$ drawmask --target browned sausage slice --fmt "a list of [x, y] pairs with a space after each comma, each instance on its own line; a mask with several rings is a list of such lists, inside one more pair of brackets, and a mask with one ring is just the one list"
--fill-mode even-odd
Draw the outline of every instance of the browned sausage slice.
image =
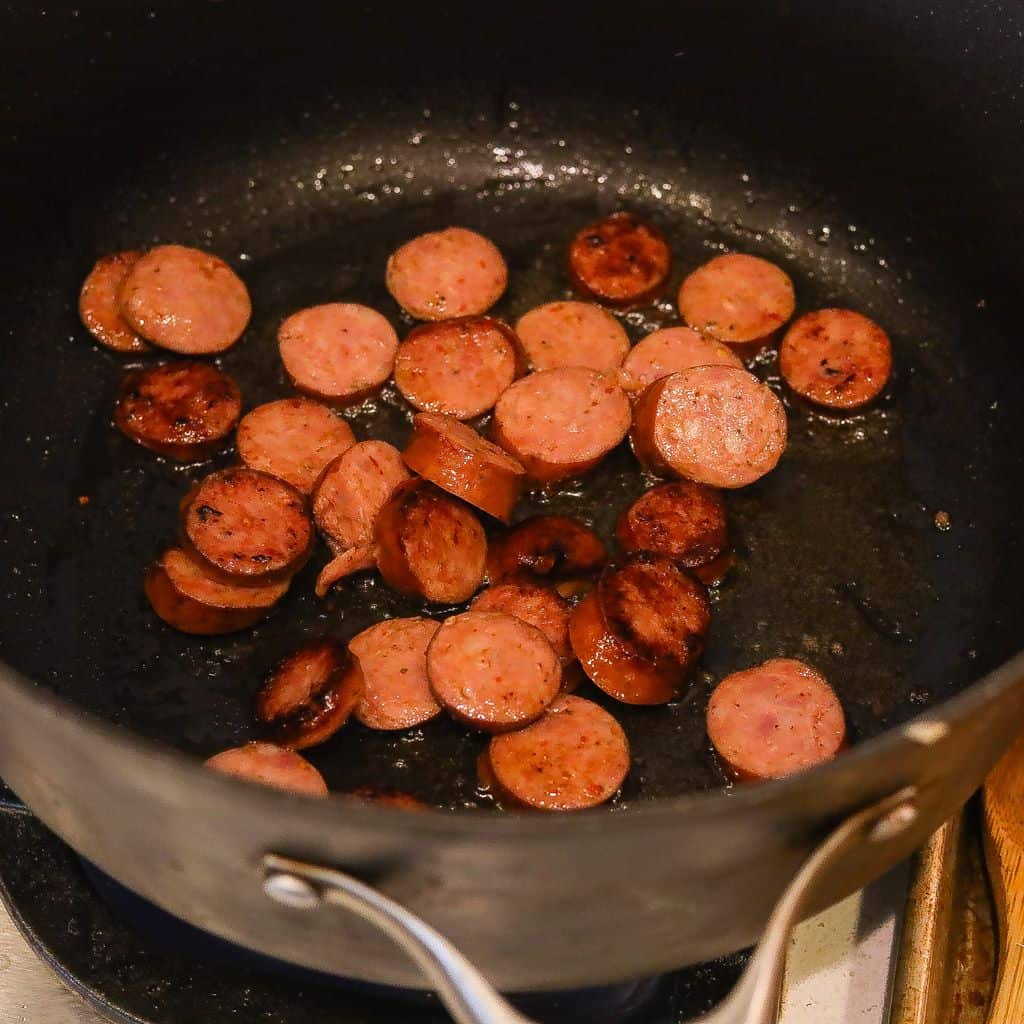
[[184, 501], [182, 517], [183, 534], [193, 553], [217, 572], [235, 581], [264, 582], [289, 576], [298, 571], [309, 557], [314, 537], [312, 523], [303, 496], [289, 485], [266, 474], [246, 468], [232, 468], [212, 474], [204, 479]]
[[433, 321], [485, 313], [502, 295], [507, 284], [507, 268], [501, 253], [493, 243], [479, 234], [460, 227], [449, 228], [421, 235], [404, 244], [389, 258], [386, 269], [386, 283], [388, 290], [401, 307], [417, 319]]
[[490, 542], [487, 565], [487, 575], [491, 583], [522, 574], [554, 580], [563, 580], [594, 575], [602, 568], [607, 558], [607, 549], [601, 538], [583, 523], [566, 516], [540, 515], [524, 520]]
[[453, 417], [432, 413], [421, 413], [414, 416], [412, 437], [402, 456], [407, 465], [415, 472], [445, 490], [504, 522], [508, 521], [525, 479], [525, 471], [520, 463], [500, 448], [483, 438], [474, 430]]
[[427, 809], [427, 804], [417, 798], [396, 789], [389, 788], [359, 787], [343, 795], [368, 803], [397, 808], [402, 810], [423, 811]]
[[634, 450], [642, 464], [658, 473], [668, 472], [713, 486], [735, 489], [752, 483], [775, 468], [786, 446], [787, 427], [784, 407], [774, 392], [744, 370], [721, 366], [700, 366], [662, 378], [650, 386], [641, 396], [635, 407], [631, 437]]
[[203, 635], [231, 632], [248, 628], [266, 616], [273, 606], [288, 591], [289, 580], [254, 586], [227, 583], [214, 577], [197, 561], [181, 549], [168, 549], [149, 569], [145, 579], [145, 592], [156, 614], [166, 623], [181, 632]]
[[657, 295], [668, 277], [671, 260], [670, 250], [663, 236], [654, 226], [634, 215], [624, 212], [619, 212], [581, 228], [571, 242], [568, 259], [569, 275], [575, 288], [584, 295], [609, 305], [626, 307], [648, 301]]
[[364, 725], [375, 730], [399, 730], [421, 725], [440, 713], [441, 709], [431, 693], [426, 671], [426, 651], [440, 624], [426, 618], [402, 618], [381, 621], [353, 637], [348, 647], [363, 669], [365, 683], [363, 695], [355, 710], [356, 718]]
[[221, 752], [205, 762], [206, 767], [221, 773], [269, 787], [317, 797], [326, 797], [329, 789], [319, 771], [301, 755], [292, 750], [267, 743], [255, 742]]
[[514, 615], [541, 631], [553, 648], [564, 666], [574, 658], [569, 641], [568, 624], [571, 608], [569, 602], [557, 593], [553, 588], [524, 579], [490, 585], [478, 595], [470, 605], [473, 611], [496, 611]]
[[533, 370], [545, 370], [568, 366], [580, 366], [599, 371], [612, 370], [622, 365], [630, 346], [628, 335], [614, 316], [595, 304], [575, 301], [550, 302], [532, 310], [518, 320], [515, 330]]
[[236, 342], [246, 328], [251, 314], [251, 304], [246, 286], [224, 261], [206, 252], [177, 245], [164, 245], [150, 250], [132, 266], [122, 284], [120, 292], [120, 310], [131, 329], [148, 341], [163, 348], [186, 355], [206, 355], [224, 351]]
[[142, 255], [139, 251], [130, 250], [111, 254], [102, 258], [96, 263], [83, 283], [79, 298], [79, 314], [83, 323], [96, 340], [112, 351], [127, 353], [137, 353], [147, 351], [150, 347], [129, 325], [121, 314], [119, 300], [120, 288], [129, 271]]
[[720, 682], [712, 694], [707, 713], [707, 730], [712, 743], [727, 769], [739, 780], [750, 781], [784, 777], [833, 758], [845, 745], [845, 723], [842, 707], [835, 693], [823, 677], [811, 667], [797, 660], [780, 658], [728, 676]]
[[767, 343], [778, 329], [790, 319], [795, 309], [795, 294], [792, 281], [780, 268], [766, 260], [744, 254], [726, 254], [713, 259], [689, 275], [682, 284], [678, 300], [680, 314], [688, 325], [720, 341], [736, 344], [759, 345]]
[[424, 480], [416, 479], [404, 483], [394, 492], [377, 517], [375, 534], [378, 550], [378, 567], [386, 582], [401, 593], [421, 597], [436, 603], [457, 603], [467, 600], [480, 586], [484, 573], [487, 545], [485, 534], [478, 520], [469, 509]]
[[744, 369], [743, 361], [726, 345], [686, 327], [673, 327], [656, 331], [647, 336], [631, 349], [623, 364], [620, 376], [623, 388], [631, 393], [641, 392], [653, 382], [672, 373], [680, 372], [699, 365], [724, 365]]
[[891, 343], [885, 331], [865, 316], [847, 309], [825, 309], [801, 316], [787, 331], [779, 351], [779, 366], [783, 377], [790, 388], [804, 399], [829, 410], [850, 410], [859, 408], [876, 399], [887, 383], [892, 366]]
[[421, 325], [410, 332], [399, 348], [394, 367], [395, 384], [406, 400], [418, 410], [448, 414], [459, 419], [469, 419], [480, 415], [492, 408], [500, 395], [515, 379], [518, 359], [516, 338], [509, 327], [500, 321], [489, 317], [466, 317], [439, 323]]
[[628, 740], [621, 727], [609, 713], [592, 702], [576, 696], [563, 695], [552, 704], [540, 720], [519, 731], [495, 737], [490, 742], [487, 759], [499, 796], [509, 797], [509, 804], [550, 811], [568, 811], [594, 807], [610, 799], [621, 786], [629, 770], [630, 756]]
[[177, 460], [186, 462], [204, 459], [214, 454], [236, 425], [241, 411], [241, 395], [234, 381], [215, 367], [205, 363], [191, 362], [168, 363], [128, 372], [123, 382], [114, 415], [115, 423], [126, 436], [147, 448]]
[[533, 479], [541, 483], [549, 483], [584, 473], [593, 467], [627, 435], [630, 423], [630, 403], [623, 391], [611, 377], [581, 367], [569, 367], [530, 374], [507, 389], [498, 401], [494, 412], [494, 429], [497, 442], [520, 461]]
[[319, 403], [304, 398], [288, 398], [264, 404], [250, 411], [239, 424], [237, 432], [237, 448], [242, 461], [251, 468], [262, 471], [283, 480], [304, 493], [309, 494], [327, 465], [355, 444], [355, 437], [347, 422]]
[[354, 546], [345, 550], [330, 561], [319, 573], [315, 585], [316, 597], [324, 598], [331, 588], [342, 579], [359, 572], [377, 568], [377, 547], [371, 544]]
[[398, 345], [397, 334], [387, 319], [371, 308], [353, 303], [330, 303], [304, 309], [288, 317], [281, 325], [278, 332], [279, 351], [286, 371], [293, 385], [302, 392], [331, 403], [346, 404], [358, 401], [375, 392], [391, 374]]
[[312, 507], [316, 522], [335, 554], [340, 554], [353, 547], [372, 545], [376, 520], [380, 510], [397, 487], [410, 478], [399, 451], [387, 442], [372, 440], [355, 444], [327, 467], [314, 489]]
[[654, 487], [648, 491], [623, 513], [617, 524], [616, 535], [621, 548], [627, 552], [644, 551], [665, 555], [689, 568], [706, 565], [720, 557], [727, 543], [725, 504], [720, 491], [685, 479]]
[[558, 656], [542, 632], [519, 618], [500, 612], [470, 611], [448, 618], [437, 631], [427, 651], [427, 670], [434, 699], [457, 720], [473, 728], [489, 732], [501, 732], [522, 727], [538, 718], [560, 692], [561, 666]]
[[269, 739], [283, 747], [302, 749], [323, 743], [344, 725], [360, 700], [363, 690], [363, 675], [359, 664], [340, 643], [331, 637], [309, 643], [287, 657], [272, 670], [256, 699], [256, 718]]

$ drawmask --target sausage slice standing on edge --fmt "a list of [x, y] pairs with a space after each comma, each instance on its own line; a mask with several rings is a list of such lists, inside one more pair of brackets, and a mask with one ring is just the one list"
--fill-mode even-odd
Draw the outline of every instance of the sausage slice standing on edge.
[[721, 366], [700, 366], [659, 379], [643, 393], [635, 406], [631, 439], [634, 451], [644, 466], [660, 474], [670, 473], [716, 487], [737, 488], [752, 483], [775, 468], [786, 446], [787, 427], [784, 407], [774, 392], [745, 370]]
[[671, 264], [671, 253], [663, 236], [653, 225], [630, 213], [618, 212], [601, 220], [586, 225], [577, 232], [570, 245], [568, 257], [569, 276], [576, 290], [585, 296], [608, 305], [623, 307], [640, 304], [656, 297], [666, 282]]
[[376, 730], [400, 730], [420, 725], [439, 715], [442, 709], [431, 693], [426, 671], [426, 650], [441, 624], [425, 618], [401, 618], [381, 621], [356, 635], [349, 643], [349, 649], [361, 666], [364, 678], [364, 690], [354, 714], [363, 725]]
[[256, 700], [256, 718], [269, 739], [283, 747], [302, 749], [323, 743], [344, 725], [360, 700], [363, 690], [363, 675], [359, 664], [337, 640], [326, 638], [309, 643], [282, 660], [270, 673]]
[[538, 515], [519, 522], [490, 541], [487, 563], [487, 577], [491, 584], [523, 574], [544, 579], [563, 580], [592, 576], [601, 570], [607, 559], [607, 549], [602, 539], [582, 522], [565, 516]]
[[536, 720], [560, 692], [561, 666], [558, 656], [541, 631], [517, 617], [500, 612], [469, 611], [446, 619], [427, 648], [427, 671], [432, 692], [438, 703], [458, 721], [472, 728], [495, 733], [519, 728]]
[[279, 478], [306, 494], [310, 493], [327, 465], [355, 444], [355, 437], [348, 423], [322, 404], [305, 398], [288, 398], [260, 405], [246, 414], [238, 425], [237, 446], [239, 456], [247, 466]]
[[632, 395], [641, 392], [651, 384], [665, 376], [700, 365], [724, 365], [744, 369], [744, 363], [728, 346], [686, 327], [674, 327], [658, 330], [648, 335], [630, 350], [623, 364], [620, 379], [624, 389]]
[[119, 302], [122, 315], [132, 330], [157, 346], [185, 355], [207, 355], [222, 352], [234, 344], [245, 330], [251, 314], [251, 302], [245, 284], [224, 261], [207, 252], [177, 245], [165, 245], [151, 249], [135, 262], [121, 285]]
[[402, 455], [405, 462], [413, 471], [448, 492], [504, 522], [508, 521], [525, 479], [525, 471], [520, 463], [500, 448], [483, 438], [474, 430], [453, 417], [434, 413], [419, 413], [414, 417], [412, 438]]
[[818, 406], [833, 411], [858, 410], [877, 398], [887, 383], [892, 367], [891, 343], [885, 331], [865, 316], [847, 309], [824, 309], [801, 316], [787, 331], [779, 351], [779, 369], [786, 383], [796, 394]]
[[498, 248], [485, 237], [465, 228], [451, 227], [421, 235], [404, 244], [389, 258], [386, 269], [386, 287], [400, 306], [417, 319], [434, 321], [483, 314], [502, 296], [507, 284], [507, 266]]
[[252, 742], [240, 747], [230, 749], [213, 756], [205, 762], [205, 767], [218, 772], [272, 788], [284, 790], [310, 796], [324, 797], [328, 796], [328, 787], [318, 770], [303, 757], [293, 750], [262, 742]]
[[352, 404], [376, 392], [391, 374], [398, 345], [398, 337], [390, 322], [374, 309], [354, 303], [329, 303], [300, 310], [283, 321], [277, 335], [280, 355], [287, 375], [296, 389], [315, 398], [338, 405]]
[[385, 581], [400, 593], [420, 597], [434, 603], [453, 604], [467, 600], [481, 585], [486, 561], [487, 543], [483, 529], [471, 510], [424, 480], [414, 479], [401, 485], [382, 508], [375, 525], [378, 567]]
[[125, 377], [115, 409], [114, 418], [116, 425], [128, 438], [158, 453], [183, 462], [198, 461], [212, 456], [231, 433], [239, 419], [242, 401], [238, 387], [230, 377], [208, 363], [181, 361], [130, 371]]
[[615, 719], [597, 704], [576, 696], [564, 695], [556, 700], [538, 721], [519, 731], [494, 737], [490, 742], [486, 758], [486, 767], [500, 800], [510, 805], [548, 811], [568, 811], [594, 807], [608, 800], [619, 790], [629, 771], [630, 753], [627, 737]]
[[617, 318], [596, 304], [574, 301], [557, 301], [538, 306], [522, 316], [515, 326], [515, 331], [532, 370], [538, 371], [568, 366], [580, 366], [598, 371], [614, 370], [621, 365], [630, 349], [629, 337]]
[[493, 420], [495, 438], [502, 447], [521, 462], [532, 479], [544, 484], [583, 474], [598, 464], [603, 457], [620, 443], [629, 431], [631, 412], [628, 398], [611, 376], [577, 366], [532, 373], [507, 389], [497, 402]]
[[129, 271], [142, 255], [140, 251], [130, 250], [107, 255], [97, 261], [83, 283], [79, 297], [78, 310], [82, 322], [96, 340], [107, 349], [123, 353], [137, 353], [149, 351], [150, 346], [130, 326], [121, 314], [119, 300], [120, 288]]
[[190, 551], [215, 573], [235, 582], [263, 583], [292, 576], [305, 564], [311, 552], [314, 536], [312, 521], [303, 496], [288, 484], [266, 474], [241, 467], [223, 470], [207, 476], [186, 496], [182, 510], [182, 533]]
[[544, 634], [565, 667], [574, 657], [569, 641], [568, 625], [572, 605], [551, 587], [524, 578], [492, 585], [483, 590], [473, 601], [470, 608], [475, 611], [497, 611], [513, 615], [538, 629]]
[[208, 635], [238, 631], [248, 628], [265, 617], [289, 589], [290, 579], [254, 586], [228, 583], [211, 575], [203, 565], [180, 549], [167, 549], [148, 569], [144, 585], [146, 594], [156, 614], [169, 625], [182, 632], [199, 635]]
[[712, 692], [707, 713], [707, 726], [709, 737], [726, 768], [738, 781], [755, 781], [784, 777], [832, 758], [845, 746], [845, 721], [842, 707], [834, 691], [818, 672], [798, 660], [779, 658], [725, 677]]
[[335, 557], [322, 568], [316, 580], [314, 591], [317, 597], [324, 598], [332, 587], [342, 579], [358, 572], [377, 569], [377, 550], [375, 544], [351, 547]]
[[417, 410], [447, 414], [462, 420], [477, 417], [491, 409], [502, 393], [516, 377], [519, 359], [517, 338], [505, 323], [490, 317], [464, 317], [439, 323], [422, 324], [412, 330], [399, 347], [394, 365], [395, 384], [405, 399]]

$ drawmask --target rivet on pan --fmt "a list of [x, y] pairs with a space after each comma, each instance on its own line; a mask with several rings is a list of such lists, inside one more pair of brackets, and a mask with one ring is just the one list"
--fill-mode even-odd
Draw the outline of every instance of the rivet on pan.
[[896, 837], [908, 828], [916, 821], [919, 812], [915, 805], [908, 802], [899, 805], [880, 819], [872, 828], [868, 837], [871, 842], [884, 842]]
[[315, 908], [321, 901], [321, 895], [310, 883], [295, 875], [284, 872], [271, 872], [264, 879], [263, 888], [266, 895], [280, 904], [296, 909], [306, 910]]

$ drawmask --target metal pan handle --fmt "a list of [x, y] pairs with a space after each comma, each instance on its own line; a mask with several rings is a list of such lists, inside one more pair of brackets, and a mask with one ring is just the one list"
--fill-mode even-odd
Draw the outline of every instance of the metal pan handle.
[[[532, 1024], [531, 1020], [519, 1013], [449, 941], [415, 915], [375, 889], [342, 872], [271, 854], [264, 858], [264, 889], [268, 896], [288, 906], [311, 910], [325, 903], [351, 911], [374, 925], [408, 953], [428, 978], [453, 1019], [460, 1024]], [[763, 936], [737, 984], [724, 1001], [694, 1024], [773, 1024], [777, 1017], [780, 987], [790, 934], [812, 901], [815, 891], [833, 867], [863, 845], [891, 841], [911, 826], [917, 817], [916, 794], [909, 788], [847, 818], [818, 846], [786, 889], [771, 916]]]

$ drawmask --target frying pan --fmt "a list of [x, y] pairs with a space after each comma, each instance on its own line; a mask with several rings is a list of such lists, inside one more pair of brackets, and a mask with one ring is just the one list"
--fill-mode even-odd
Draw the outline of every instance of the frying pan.
[[[824, 834], [849, 814], [912, 786], [915, 814], [903, 829], [854, 846], [812, 902], [837, 899], [906, 855], [974, 789], [1024, 718], [1022, 611], [1019, 276], [1024, 260], [1024, 132], [1021, 123], [1024, 12], [990, 2], [634, 4], [609, 10], [594, 4], [265, 5], [225, 2], [9, 9], [3, 47], [8, 246], [0, 421], [4, 457], [0, 701], [0, 774], [45, 823], [116, 879], [190, 922], [265, 953], [354, 978], [416, 988], [426, 984], [413, 964], [369, 924], [326, 908], [307, 913], [263, 895], [265, 854], [346, 870], [438, 927], [503, 990], [544, 990], [647, 975], [744, 947], [759, 935], [778, 896]], [[837, 423], [792, 407], [790, 448], [777, 472], [728, 499], [739, 565], [717, 594], [711, 647], [688, 695], [664, 709], [613, 708], [631, 738], [635, 763], [613, 807], [561, 818], [496, 813], [476, 787], [472, 763], [483, 741], [442, 720], [400, 737], [350, 727], [312, 756], [335, 790], [394, 784], [441, 808], [424, 814], [271, 793], [202, 771], [198, 758], [251, 737], [250, 701], [268, 665], [312, 635], [350, 636], [373, 620], [423, 610], [366, 578], [317, 603], [309, 566], [272, 619], [250, 632], [205, 641], [171, 633], [145, 608], [142, 568], [174, 536], [176, 499], [212, 465], [176, 468], [129, 444], [109, 424], [123, 362], [91, 345], [73, 314], [78, 285], [94, 259], [109, 250], [173, 240], [214, 250], [239, 269], [255, 299], [252, 327], [223, 361], [251, 405], [287, 393], [273, 339], [284, 314], [330, 298], [364, 301], [409, 328], [382, 288], [384, 258], [404, 238], [454, 222], [485, 231], [508, 255], [512, 285], [495, 312], [507, 318], [564, 293], [563, 246], [585, 219], [625, 207], [651, 217], [672, 240], [673, 282], [723, 247], [774, 258], [795, 278], [800, 310], [847, 304], [879, 320], [894, 337], [893, 383], [875, 410]], [[855, 745], [834, 763], [782, 782], [727, 790], [707, 746], [702, 717], [710, 686], [725, 673], [777, 654], [806, 657], [830, 676], [844, 701]], [[603, 533], [644, 484], [625, 449], [579, 486], [523, 501], [520, 514], [546, 508], [586, 517]], [[358, 435], [403, 441], [408, 411], [388, 393], [352, 420]], [[664, 302], [624, 318], [634, 338], [674, 317]], [[755, 370], [777, 386], [770, 357]]]

